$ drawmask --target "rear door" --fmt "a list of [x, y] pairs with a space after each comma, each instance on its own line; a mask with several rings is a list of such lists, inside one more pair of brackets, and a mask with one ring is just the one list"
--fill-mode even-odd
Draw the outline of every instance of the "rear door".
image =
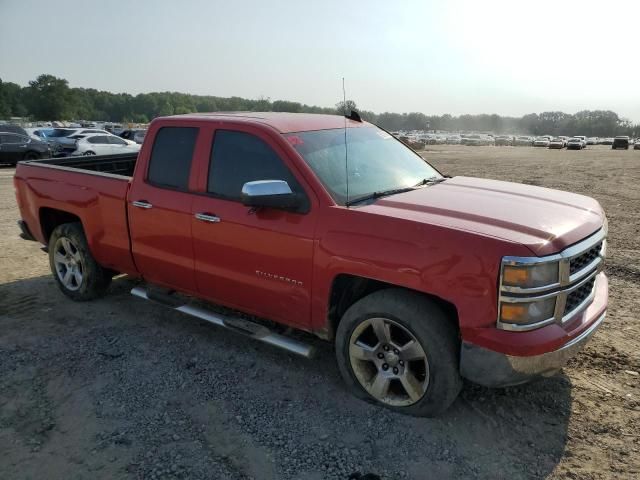
[[131, 150], [128, 143], [120, 137], [112, 136], [108, 136], [108, 141], [109, 139], [112, 154], [118, 154], [129, 153]]
[[[231, 129], [217, 129], [214, 134], [213, 147], [209, 149], [210, 165], [203, 174], [206, 192], [196, 197], [192, 205], [192, 226], [197, 288], [202, 296], [215, 302], [269, 319], [304, 328], [309, 326], [313, 244], [315, 221], [312, 192], [295, 170], [284, 149], [271, 136], [249, 126], [236, 126]], [[305, 212], [296, 213], [273, 209], [252, 209], [239, 202], [243, 183], [257, 180], [286, 180], [292, 190], [305, 199]]]
[[91, 144], [91, 150], [95, 152], [98, 155], [108, 155], [112, 153], [112, 147], [107, 136], [101, 135], [96, 136], [88, 137], [87, 141]]
[[0, 161], [10, 163], [14, 163], [23, 159], [27, 150], [28, 138], [21, 135], [13, 134], [0, 134]]
[[156, 131], [152, 147], [143, 152], [144, 158], [137, 159], [146, 171], [136, 171], [128, 198], [129, 222], [133, 256], [137, 267], [147, 281], [170, 288], [174, 288], [192, 293], [196, 291], [194, 273], [194, 256], [191, 235], [192, 221], [191, 206], [194, 195], [190, 191], [192, 165], [196, 150], [199, 131], [199, 127], [165, 126]]

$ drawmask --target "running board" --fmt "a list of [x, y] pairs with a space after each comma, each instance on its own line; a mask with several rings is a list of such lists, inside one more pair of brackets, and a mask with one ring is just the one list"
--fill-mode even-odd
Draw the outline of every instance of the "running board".
[[315, 352], [314, 347], [305, 343], [273, 332], [266, 327], [257, 323], [236, 317], [231, 317], [209, 311], [200, 307], [183, 304], [177, 306], [171, 295], [166, 295], [168, 301], [164, 301], [158, 294], [149, 294], [146, 289], [139, 287], [134, 287], [130, 293], [135, 296], [143, 299], [156, 302], [173, 309], [186, 314], [242, 334], [252, 338], [283, 349], [306, 358], [312, 358]]

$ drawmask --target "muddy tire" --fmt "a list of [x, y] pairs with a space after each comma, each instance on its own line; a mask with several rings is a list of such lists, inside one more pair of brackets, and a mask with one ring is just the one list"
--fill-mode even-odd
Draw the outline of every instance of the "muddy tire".
[[103, 296], [109, 287], [112, 277], [112, 272], [100, 266], [91, 255], [81, 223], [68, 223], [60, 225], [54, 229], [49, 240], [49, 257], [52, 274], [58, 286], [63, 293], [74, 301], [87, 301]]
[[404, 414], [432, 417], [443, 413], [456, 398], [462, 387], [462, 382], [459, 373], [459, 340], [456, 328], [437, 304], [421, 294], [401, 289], [387, 289], [372, 293], [357, 302], [346, 311], [339, 324], [336, 334], [336, 351], [337, 361], [342, 377], [352, 393], [363, 400], [381, 405]]

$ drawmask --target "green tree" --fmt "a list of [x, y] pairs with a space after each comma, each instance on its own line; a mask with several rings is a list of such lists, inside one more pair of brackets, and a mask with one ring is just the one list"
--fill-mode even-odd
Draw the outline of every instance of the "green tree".
[[352, 100], [347, 100], [345, 101], [341, 101], [336, 104], [335, 109], [335, 113], [339, 115], [349, 115], [351, 111], [357, 111], [357, 107], [356, 103]]
[[70, 118], [70, 106], [69, 97], [70, 91], [67, 80], [63, 79], [47, 74], [41, 74], [35, 81], [30, 81], [27, 93], [28, 105], [31, 115], [37, 120], [66, 120]]

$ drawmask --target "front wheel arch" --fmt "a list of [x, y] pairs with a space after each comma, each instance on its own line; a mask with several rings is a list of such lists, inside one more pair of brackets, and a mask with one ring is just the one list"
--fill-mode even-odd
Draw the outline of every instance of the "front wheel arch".
[[345, 312], [355, 303], [362, 298], [377, 291], [387, 289], [397, 289], [415, 293], [435, 302], [445, 313], [447, 319], [459, 333], [459, 318], [458, 311], [455, 305], [435, 294], [418, 290], [363, 276], [342, 273], [335, 276], [332, 283], [327, 308], [327, 318], [325, 328], [323, 328], [321, 337], [327, 340], [334, 340], [340, 322]]
[[[462, 382], [459, 372], [460, 341], [458, 333], [444, 312], [434, 301], [419, 293], [397, 288], [392, 288], [377, 291], [359, 300], [348, 309], [338, 327], [335, 343], [338, 367], [348, 389], [356, 396], [366, 401], [378, 404], [399, 412], [417, 416], [437, 416], [446, 410], [456, 398], [462, 387]], [[396, 348], [402, 350], [412, 342], [405, 335], [414, 338], [423, 350], [427, 371], [423, 378], [428, 380], [426, 384], [421, 383], [421, 396], [411, 395], [405, 384], [405, 378], [412, 356], [404, 358], [402, 352], [396, 352]], [[368, 335], [364, 357], [360, 356], [361, 325], [373, 320], [396, 325], [401, 331], [388, 330], [385, 342], [377, 333], [372, 338], [373, 326], [363, 335]], [[415, 370], [409, 384], [415, 386], [417, 381], [424, 382]], [[381, 378], [387, 380], [382, 391], [375, 388]], [[363, 381], [362, 368], [371, 376]], [[395, 356], [387, 357], [389, 345]], [[398, 364], [399, 360], [404, 360], [406, 365]], [[359, 365], [362, 360], [366, 365]]]

